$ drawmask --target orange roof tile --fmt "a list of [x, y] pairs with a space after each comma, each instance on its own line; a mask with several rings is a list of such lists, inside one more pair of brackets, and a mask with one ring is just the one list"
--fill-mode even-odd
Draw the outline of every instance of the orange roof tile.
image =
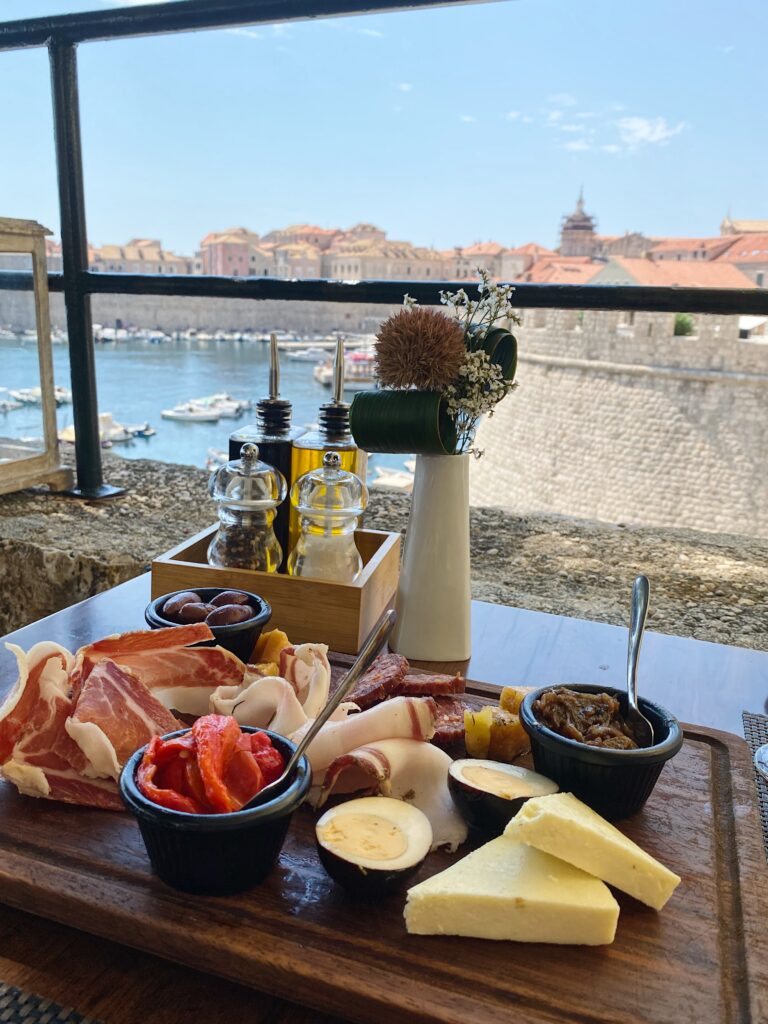
[[544, 256], [551, 255], [556, 255], [555, 251], [536, 243], [530, 242], [520, 246], [508, 249], [507, 252], [510, 254], [528, 254]]
[[718, 262], [748, 263], [755, 262], [768, 262], [768, 233], [753, 233], [744, 235], [731, 236], [733, 243], [726, 251], [717, 257]]
[[523, 276], [522, 280], [531, 283], [559, 283], [586, 284], [603, 268], [604, 264], [594, 262], [588, 257], [548, 257], [536, 261]]
[[666, 238], [654, 239], [654, 243], [650, 250], [651, 254], [678, 251], [683, 252], [704, 251], [711, 254], [728, 248], [732, 243], [734, 236], [727, 237], [699, 238]]
[[755, 283], [734, 266], [721, 262], [668, 261], [656, 262], [650, 259], [634, 258], [618, 258], [610, 262], [625, 271], [631, 283], [649, 286], [675, 286], [721, 288], [756, 288]]

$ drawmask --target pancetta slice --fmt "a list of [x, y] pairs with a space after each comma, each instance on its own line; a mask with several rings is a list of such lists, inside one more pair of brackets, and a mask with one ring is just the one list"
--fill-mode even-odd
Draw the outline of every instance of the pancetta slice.
[[122, 767], [135, 751], [146, 744], [154, 736], [171, 732], [182, 727], [180, 722], [166, 709], [138, 678], [109, 659], [104, 659], [93, 668], [82, 686], [73, 712], [65, 722], [66, 731], [84, 753], [89, 763], [83, 774], [117, 780]]
[[388, 739], [367, 744], [342, 755], [328, 767], [321, 789], [315, 792], [316, 806], [322, 806], [331, 794], [360, 792], [373, 793], [403, 799], [420, 809], [429, 818], [433, 832], [433, 849], [446, 845], [452, 852], [465, 840], [468, 832], [466, 824], [456, 809], [449, 791], [447, 781], [451, 758], [443, 751], [431, 744], [411, 739]]
[[[329, 765], [344, 754], [361, 746], [385, 739], [402, 738], [425, 741], [430, 739], [434, 733], [436, 706], [431, 698], [396, 697], [358, 714], [351, 715], [342, 721], [328, 721], [308, 747], [307, 753], [316, 781], [320, 781]], [[299, 740], [308, 726], [308, 723], [290, 737], [295, 743]]]
[[210, 698], [210, 712], [226, 715], [233, 715], [239, 724], [268, 729], [287, 736], [299, 729], [307, 721], [307, 717], [291, 684], [280, 676], [256, 678], [245, 687], [229, 686], [219, 687]]
[[80, 748], [67, 733], [64, 723], [74, 709], [70, 694], [69, 674], [73, 660], [71, 654], [57, 644], [45, 642], [36, 645], [27, 653], [14, 645], [6, 645], [16, 657], [19, 671], [17, 682], [0, 709], [0, 773], [24, 794], [112, 809], [123, 809], [115, 783], [88, 780], [82, 774], [90, 765]]
[[328, 700], [331, 678], [331, 670], [327, 655], [328, 647], [324, 644], [307, 643], [293, 647], [284, 648], [280, 654], [280, 676], [291, 684], [306, 716], [313, 719], [317, 716]]

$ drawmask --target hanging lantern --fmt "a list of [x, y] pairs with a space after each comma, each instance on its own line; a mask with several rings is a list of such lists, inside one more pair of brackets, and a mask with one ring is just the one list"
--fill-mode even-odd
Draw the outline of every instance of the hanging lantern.
[[[35, 221], [0, 218], [0, 494], [46, 483], [55, 491], [73, 487], [73, 473], [60, 465], [57, 431], [56, 405], [71, 402], [71, 394], [65, 389], [55, 387], [51, 344], [45, 239], [51, 232]], [[9, 285], [17, 281], [19, 274], [31, 274], [33, 293]]]

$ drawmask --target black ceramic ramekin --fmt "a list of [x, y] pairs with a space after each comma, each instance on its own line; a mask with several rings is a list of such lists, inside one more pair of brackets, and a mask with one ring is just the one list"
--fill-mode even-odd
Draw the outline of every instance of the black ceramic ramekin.
[[535, 770], [558, 783], [562, 792], [570, 792], [607, 818], [620, 819], [634, 814], [645, 804], [655, 785], [665, 763], [678, 753], [683, 743], [683, 733], [676, 719], [662, 707], [643, 698], [638, 699], [640, 709], [653, 725], [655, 743], [650, 748], [619, 750], [593, 746], [561, 736], [538, 721], [532, 710], [533, 704], [544, 692], [561, 687], [584, 693], [606, 693], [618, 698], [623, 715], [627, 709], [627, 693], [616, 688], [587, 684], [563, 683], [542, 688], [526, 695], [520, 707], [520, 720], [530, 738]]
[[264, 627], [271, 618], [272, 610], [268, 602], [256, 594], [235, 588], [188, 588], [163, 595], [150, 602], [145, 609], [145, 620], [152, 629], [178, 626], [179, 623], [163, 618], [161, 610], [166, 601], [173, 597], [191, 590], [200, 595], [205, 604], [219, 594], [229, 590], [247, 596], [255, 614], [252, 618], [243, 622], [227, 625], [210, 627], [215, 639], [200, 646], [220, 645], [234, 654], [244, 662], [248, 661]]
[[[220, 814], [195, 814], [177, 811], [160, 806], [144, 796], [136, 783], [136, 773], [146, 748], [142, 748], [133, 755], [124, 768], [119, 781], [120, 794], [127, 808], [136, 818], [154, 871], [165, 883], [179, 890], [202, 895], [227, 895], [245, 891], [262, 882], [273, 869], [282, 848], [292, 815], [305, 799], [311, 785], [311, 771], [305, 755], [280, 793], [266, 803], [252, 809]], [[276, 733], [240, 726], [244, 732], [265, 731], [287, 762], [295, 749], [292, 743]], [[190, 730], [179, 730], [163, 738], [182, 735]]]

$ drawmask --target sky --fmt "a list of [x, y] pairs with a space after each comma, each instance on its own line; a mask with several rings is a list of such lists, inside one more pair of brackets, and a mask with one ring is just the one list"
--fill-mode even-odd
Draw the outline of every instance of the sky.
[[[562, 215], [571, 211], [583, 184], [586, 205], [604, 235], [636, 230], [652, 236], [717, 235], [722, 217], [768, 218], [766, 103], [764, 56], [768, 9], [764, 0], [510, 0], [503, 2], [81, 45], [78, 50], [89, 239], [97, 245], [150, 236], [179, 253], [192, 253], [206, 233], [241, 224], [260, 233], [295, 222], [346, 228], [359, 221], [374, 222], [394, 238], [444, 248], [492, 239], [510, 246], [533, 241], [555, 246]], [[35, 218], [59, 233], [47, 55], [40, 49], [0, 54], [0, 215]], [[118, 6], [105, 0], [0, 0], [0, 20]]]

